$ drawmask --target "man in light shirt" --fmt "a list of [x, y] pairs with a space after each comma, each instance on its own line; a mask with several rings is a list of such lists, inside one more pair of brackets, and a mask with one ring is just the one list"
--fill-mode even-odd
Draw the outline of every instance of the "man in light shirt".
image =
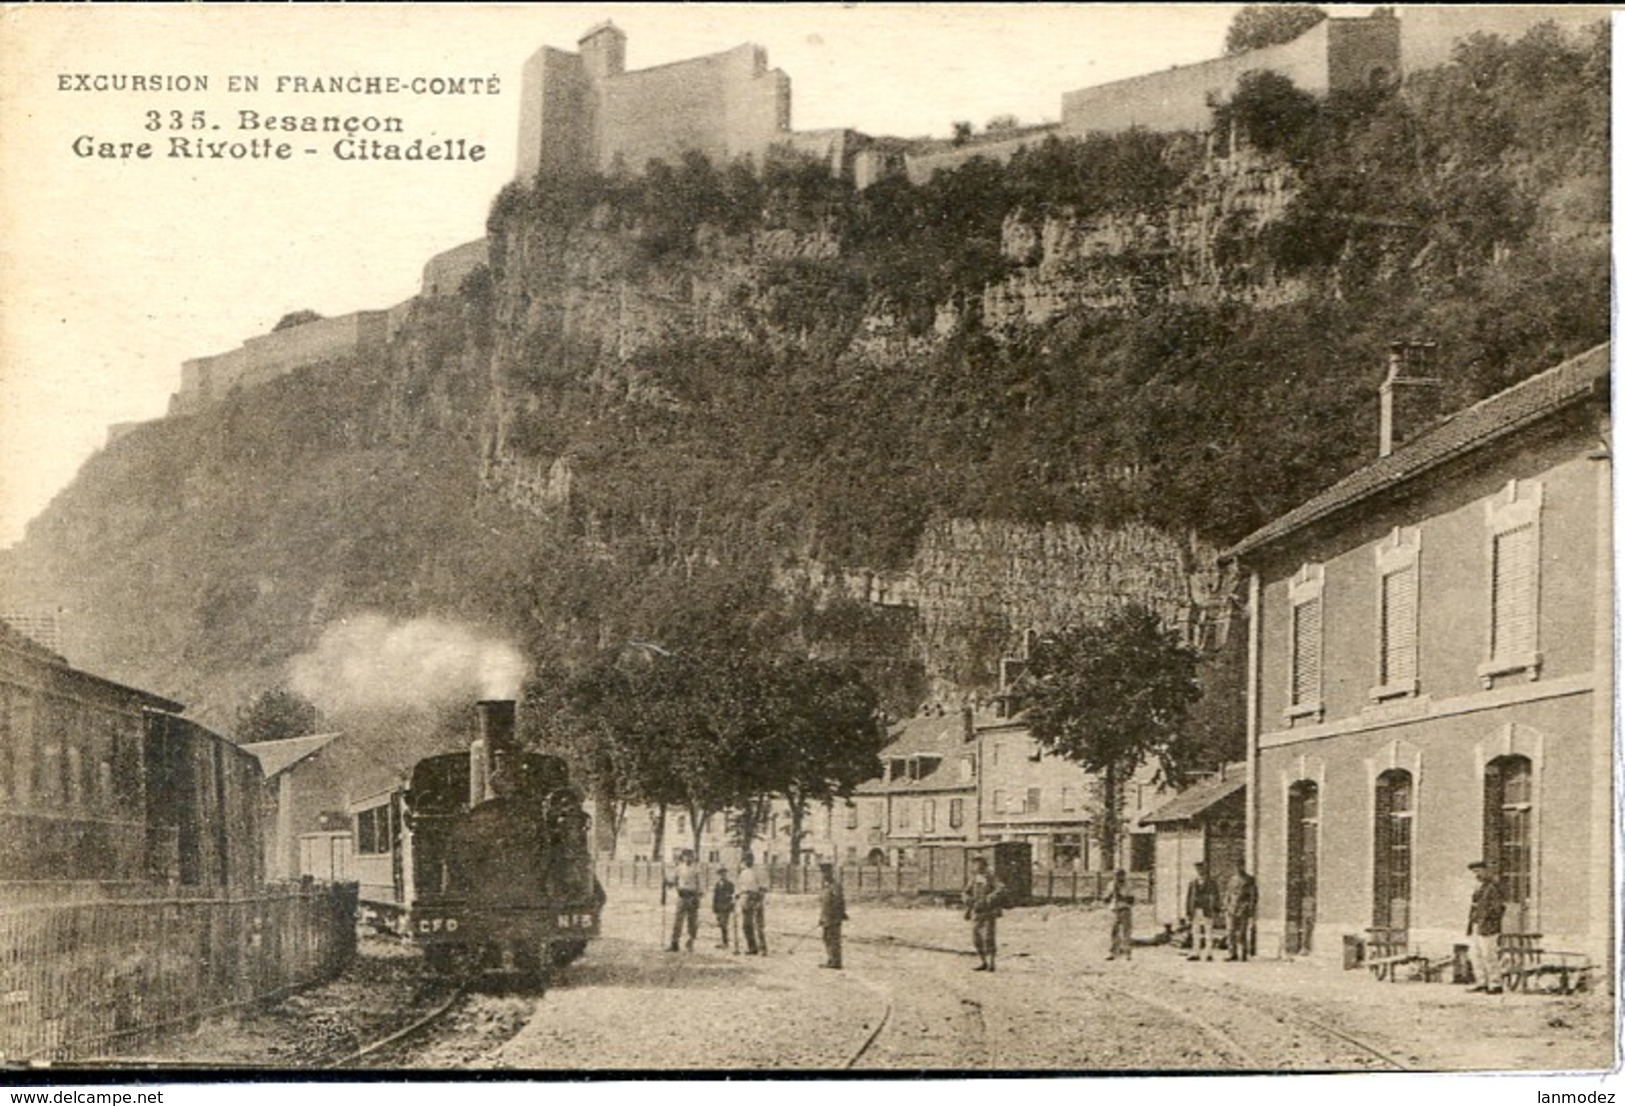
[[692, 952], [697, 933], [700, 898], [700, 873], [691, 850], [683, 850], [680, 855], [679, 862], [672, 876], [667, 882], [677, 890], [678, 900], [675, 919], [668, 951], [675, 952], [679, 951], [680, 936], [686, 922], [688, 932], [686, 948]]
[[747, 955], [756, 955], [766, 952], [764, 900], [765, 890], [755, 867], [753, 854], [747, 852], [742, 855], [740, 872], [734, 886], [742, 904], [741, 913]]

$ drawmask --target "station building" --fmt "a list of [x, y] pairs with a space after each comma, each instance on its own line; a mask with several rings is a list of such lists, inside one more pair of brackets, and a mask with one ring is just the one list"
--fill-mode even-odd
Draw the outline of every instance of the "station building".
[[1344, 939], [1376, 928], [1404, 931], [1413, 950], [1446, 957], [1462, 941], [1474, 880], [1466, 865], [1481, 858], [1490, 864], [1509, 900], [1505, 931], [1541, 934], [1545, 948], [1578, 950], [1605, 964], [1612, 950], [1613, 684], [1609, 346], [1600, 346], [1438, 422], [1417, 421], [1418, 403], [1440, 384], [1420, 363], [1426, 347], [1395, 346], [1383, 390], [1379, 458], [1242, 541], [1226, 553], [1247, 572], [1250, 607], [1248, 847], [1260, 887], [1259, 949], [1335, 958]]

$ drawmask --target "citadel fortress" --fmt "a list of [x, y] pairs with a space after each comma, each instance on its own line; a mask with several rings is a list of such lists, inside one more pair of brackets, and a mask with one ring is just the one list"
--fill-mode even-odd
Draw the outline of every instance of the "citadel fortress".
[[[1328, 18], [1290, 42], [1064, 93], [1059, 122], [982, 135], [962, 142], [873, 136], [849, 128], [797, 131], [791, 128], [791, 79], [768, 65], [766, 50], [754, 44], [641, 70], [626, 70], [626, 34], [612, 23], [599, 24], [582, 37], [575, 54], [544, 45], [524, 64], [515, 179], [526, 183], [542, 171], [636, 172], [656, 158], [674, 164], [687, 152], [699, 152], [718, 164], [746, 157], [760, 165], [771, 152], [786, 150], [816, 159], [859, 189], [898, 175], [916, 184], [978, 156], [1006, 162], [1018, 148], [1055, 136], [1069, 139], [1139, 127], [1154, 131], [1203, 130], [1210, 124], [1212, 106], [1232, 96], [1244, 72], [1269, 69], [1288, 77], [1301, 89], [1317, 96], [1397, 81], [1406, 74], [1446, 63], [1457, 40], [1478, 31], [1515, 38], [1540, 21], [1555, 20], [1569, 27], [1607, 17], [1607, 8], [1578, 7], [1420, 7], [1382, 8], [1363, 18]], [[418, 297], [392, 307], [314, 321], [249, 339], [235, 351], [186, 361], [169, 409], [171, 417], [203, 411], [236, 389], [255, 387], [301, 368], [382, 349], [401, 326], [415, 299], [454, 295], [465, 277], [488, 260], [483, 238], [438, 254], [425, 263]], [[110, 441], [139, 423], [110, 427]]]

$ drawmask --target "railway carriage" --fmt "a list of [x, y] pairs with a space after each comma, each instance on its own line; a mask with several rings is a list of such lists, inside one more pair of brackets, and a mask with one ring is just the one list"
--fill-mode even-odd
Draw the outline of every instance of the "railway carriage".
[[356, 839], [352, 869], [359, 881], [363, 918], [420, 946], [436, 969], [539, 978], [577, 958], [598, 933], [603, 893], [594, 876], [589, 841], [589, 820], [561, 758], [519, 751], [513, 737], [514, 703], [486, 700], [477, 706], [477, 735], [468, 752], [435, 755], [417, 762], [406, 785], [352, 804]]
[[183, 705], [73, 668], [63, 658], [0, 622], [0, 879], [13, 897], [24, 892], [47, 901], [73, 883], [151, 884], [233, 892], [258, 888], [263, 878], [258, 823], [262, 779], [257, 759], [218, 735], [178, 715]]

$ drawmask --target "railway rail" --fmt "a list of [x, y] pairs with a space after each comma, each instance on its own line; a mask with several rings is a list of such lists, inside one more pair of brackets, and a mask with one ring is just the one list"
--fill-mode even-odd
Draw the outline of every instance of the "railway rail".
[[[1237, 1068], [1256, 1071], [1279, 1070], [1277, 1059], [1263, 1055], [1260, 1050], [1243, 1043], [1237, 1036], [1189, 1006], [1182, 1006], [1111, 981], [1103, 972], [1092, 971], [1083, 974], [1090, 984], [1155, 1010], [1174, 1021], [1194, 1028]], [[1312, 1033], [1332, 1038], [1385, 1069], [1402, 1072], [1415, 1070], [1380, 1046], [1291, 1007], [1266, 1001], [1254, 994], [1222, 991], [1194, 979], [1180, 981], [1217, 1002], [1252, 1011], [1261, 1018], [1280, 1024], [1295, 1023]], [[869, 938], [848, 936], [847, 941], [854, 944], [895, 948], [966, 957], [975, 955], [968, 950], [891, 937]], [[895, 1015], [895, 998], [888, 993], [881, 996], [885, 1004], [882, 1017], [842, 1066], [849, 1069], [868, 1056]], [[985, 1012], [978, 1001], [970, 1000], [976, 1007], [985, 1032]], [[878, 986], [860, 976], [858, 980], [874, 990]]]

